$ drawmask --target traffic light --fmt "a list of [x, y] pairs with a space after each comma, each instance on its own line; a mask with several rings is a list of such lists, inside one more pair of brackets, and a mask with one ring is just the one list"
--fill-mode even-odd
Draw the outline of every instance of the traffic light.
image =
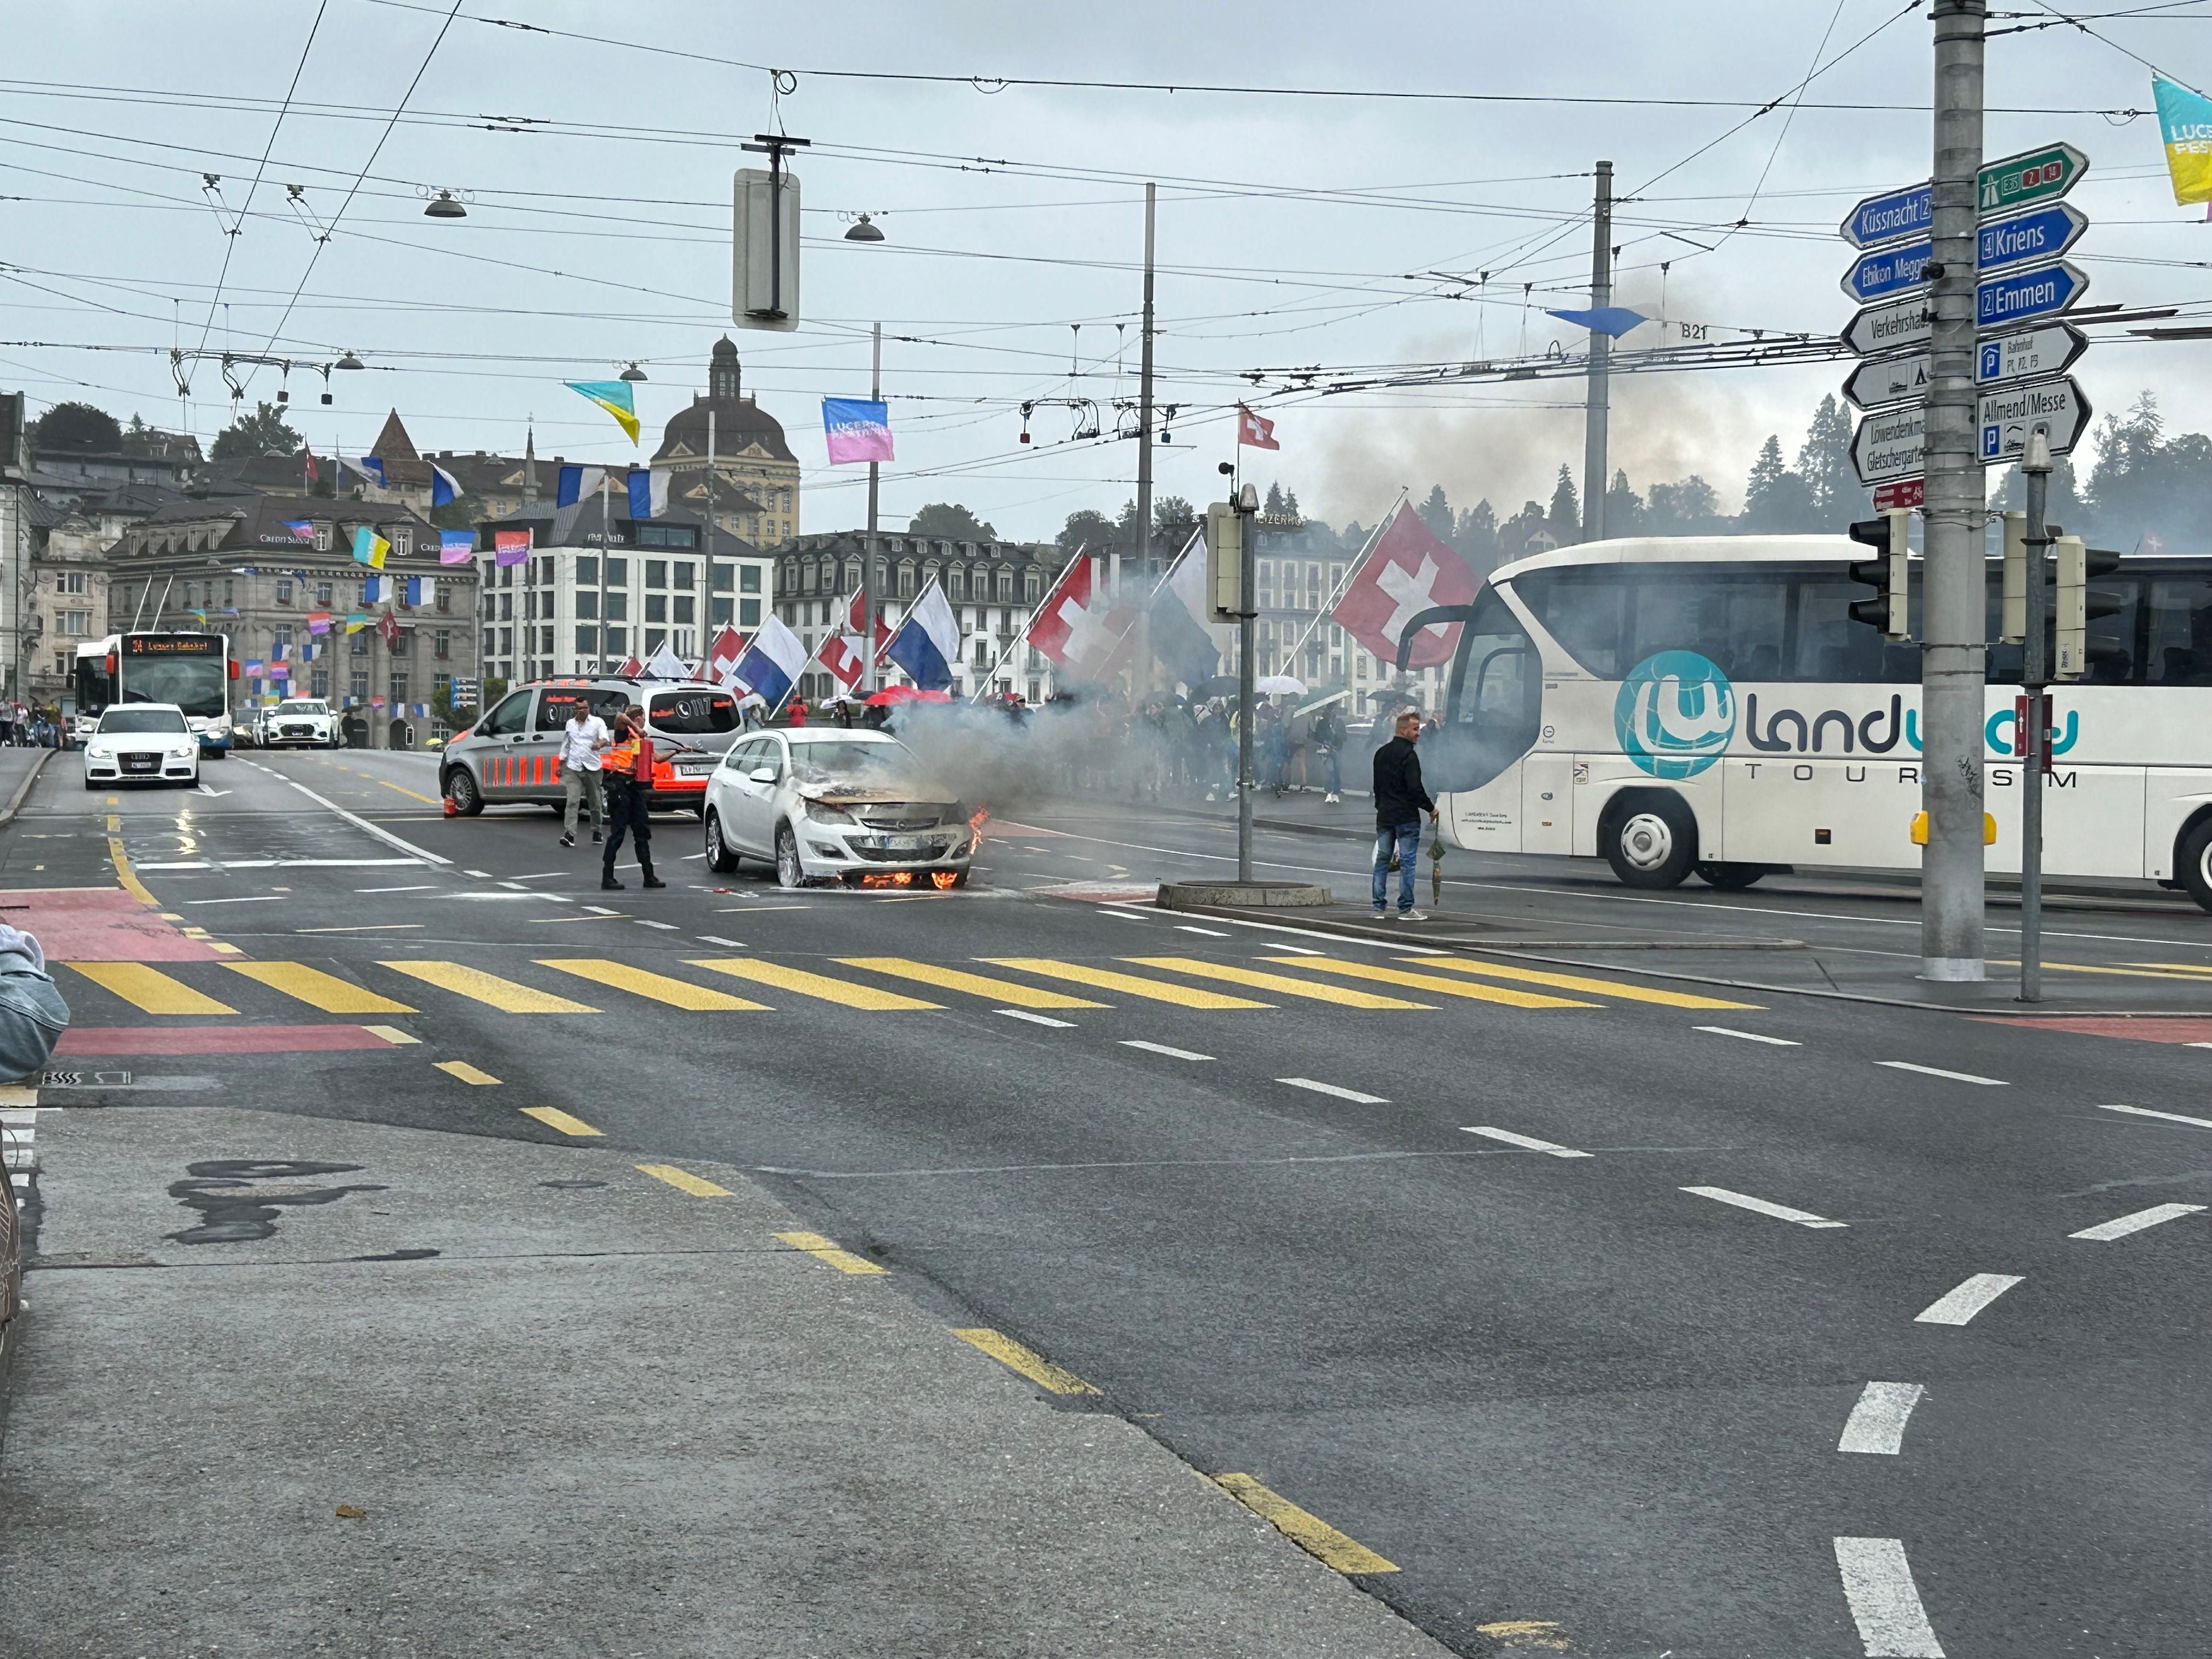
[[2088, 669], [2087, 622], [2096, 617], [2114, 614], [2123, 608], [2124, 600], [2113, 596], [2091, 596], [2088, 582], [2118, 572], [2121, 556], [2117, 552], [2088, 549], [2079, 537], [2060, 537], [2057, 542], [2056, 647], [2053, 678], [2063, 681], [2080, 680]]
[[[2030, 574], [2030, 560], [2026, 538], [2027, 514], [2009, 511], [2003, 515], [2004, 526], [2001, 623], [1998, 643], [2024, 643], [2027, 637], [2027, 600]], [[2046, 523], [2045, 537], [2054, 541], [2063, 534], [2060, 526]], [[2049, 577], [2046, 551], [2043, 579], [2047, 584]]]
[[1892, 509], [1881, 519], [1851, 523], [1849, 532], [1851, 540], [1880, 550], [1880, 558], [1850, 562], [1847, 570], [1851, 580], [1875, 587], [1877, 597], [1851, 603], [1848, 611], [1851, 619], [1879, 629], [1887, 638], [1899, 641], [1909, 637], [1909, 575], [1907, 535], [1911, 515], [1909, 509]]
[[1208, 620], [1218, 624], [1236, 623], [1253, 611], [1244, 589], [1244, 538], [1249, 527], [1235, 502], [1218, 502], [1209, 505], [1206, 524], [1206, 538]]

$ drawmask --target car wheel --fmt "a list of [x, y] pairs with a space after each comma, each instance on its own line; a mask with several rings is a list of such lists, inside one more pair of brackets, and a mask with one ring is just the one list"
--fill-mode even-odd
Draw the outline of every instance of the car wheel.
[[1601, 831], [1601, 850], [1618, 878], [1626, 885], [1643, 889], [1666, 889], [1680, 885], [1697, 861], [1697, 825], [1688, 808], [1678, 797], [1666, 793], [1640, 795], [1608, 815]]
[[703, 832], [707, 865], [711, 872], [720, 874], [730, 874], [738, 870], [739, 860], [723, 840], [719, 813], [710, 808], [705, 812]]
[[1718, 891], [1731, 892], [1747, 890], [1769, 872], [1765, 866], [1753, 864], [1700, 862], [1694, 866], [1693, 872], [1705, 884]]
[[2184, 887], [2199, 908], [2212, 913], [2212, 817], [2197, 823], [2182, 838], [2176, 873]]
[[459, 815], [471, 817], [481, 815], [484, 807], [484, 801], [477, 781], [465, 768], [456, 768], [447, 775], [444, 793]]
[[807, 884], [801, 864], [793, 831], [788, 823], [779, 826], [775, 839], [775, 866], [779, 886], [787, 889], [797, 889]]
[[84, 787], [88, 792], [106, 787], [88, 776], [84, 781]]

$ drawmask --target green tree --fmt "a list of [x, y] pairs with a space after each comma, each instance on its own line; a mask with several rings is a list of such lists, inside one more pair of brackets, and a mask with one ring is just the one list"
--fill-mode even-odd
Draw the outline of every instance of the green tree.
[[1473, 508], [1460, 514], [1451, 540], [1456, 550], [1467, 560], [1471, 568], [1480, 574], [1495, 567], [1498, 558], [1498, 526], [1495, 512], [1486, 497]]
[[1440, 540], [1449, 541], [1455, 527], [1455, 514], [1441, 485], [1436, 485], [1416, 510], [1418, 516]]
[[95, 406], [77, 400], [56, 404], [40, 419], [30, 425], [29, 441], [32, 450], [75, 453], [118, 453], [122, 447], [122, 429], [113, 416]]
[[1284, 504], [1284, 510], [1286, 515], [1292, 518], [1304, 520], [1295, 491], [1295, 489], [1285, 491]]
[[1644, 533], [1646, 514], [1644, 501], [1632, 487], [1624, 470], [1616, 470], [1606, 496], [1606, 529], [1608, 538], [1635, 536]]
[[262, 401], [252, 414], [241, 414], [214, 440], [210, 458], [217, 461], [250, 459], [267, 454], [289, 457], [297, 454], [302, 441], [301, 435], [288, 424], [283, 407]]
[[1565, 463], [1559, 468], [1547, 518], [1550, 531], [1563, 544], [1571, 544], [1579, 539], [1582, 517], [1578, 495], [1571, 471]]
[[966, 541], [994, 541], [1000, 538], [991, 525], [979, 520], [963, 505], [940, 502], [925, 505], [909, 521], [908, 533], [912, 536]]
[[1279, 483], [1271, 482], [1265, 498], [1262, 510], [1264, 514], [1269, 517], [1281, 517], [1284, 512], [1284, 497]]
[[1853, 425], [1843, 404], [1833, 394], [1823, 396], [1798, 453], [1795, 470], [1808, 487], [1814, 512], [1824, 528], [1837, 528], [1862, 515], [1869, 498], [1857, 479], [1851, 457]]
[[1498, 527], [1498, 544], [1501, 563], [1521, 557], [1536, 532], [1549, 528], [1548, 518], [1543, 506], [1529, 499], [1520, 511]]
[[1676, 483], [1655, 483], [1650, 490], [1646, 513], [1646, 526], [1652, 534], [1674, 534], [1711, 533], [1720, 526], [1717, 494], [1701, 476], [1692, 474]]
[[1072, 554], [1079, 547], [1086, 547], [1094, 552], [1104, 551], [1117, 544], [1119, 538], [1115, 523], [1093, 509], [1085, 508], [1070, 514], [1055, 538], [1056, 545], [1064, 552]]

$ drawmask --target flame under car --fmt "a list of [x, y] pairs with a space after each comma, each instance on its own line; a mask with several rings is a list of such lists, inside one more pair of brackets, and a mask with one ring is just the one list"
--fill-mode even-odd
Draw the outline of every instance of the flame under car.
[[965, 884], [979, 833], [954, 792], [929, 780], [918, 758], [893, 736], [874, 732], [796, 729], [759, 732], [732, 745], [708, 781], [703, 823], [707, 863], [718, 873], [733, 873], [746, 858], [769, 865], [786, 888], [842, 882], [854, 885], [956, 887]]

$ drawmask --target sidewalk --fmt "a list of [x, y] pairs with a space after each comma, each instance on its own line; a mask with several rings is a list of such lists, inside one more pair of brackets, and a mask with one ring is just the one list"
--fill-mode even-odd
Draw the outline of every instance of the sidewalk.
[[40, 1112], [41, 1228], [0, 1474], [0, 1650], [17, 1659], [335, 1656], [742, 1656], [744, 1659], [1212, 1656], [1448, 1659], [1448, 1654], [1091, 1396], [1049, 1394], [951, 1334], [971, 1320], [928, 1310], [931, 1289], [890, 1273], [851, 1273], [805, 1252], [793, 1218], [732, 1170], [689, 1165], [696, 1196], [611, 1152], [193, 1105]]

